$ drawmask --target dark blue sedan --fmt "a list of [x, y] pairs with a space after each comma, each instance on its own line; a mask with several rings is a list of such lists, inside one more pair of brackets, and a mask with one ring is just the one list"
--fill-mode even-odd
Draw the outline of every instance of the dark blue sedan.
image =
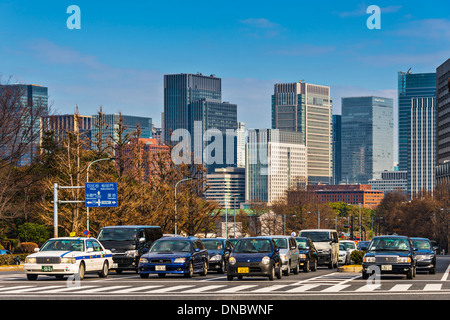
[[195, 237], [166, 237], [155, 241], [148, 253], [141, 256], [138, 269], [141, 278], [148, 278], [150, 274], [158, 274], [158, 276], [163, 277], [167, 274], [182, 274], [186, 277], [192, 277], [196, 272], [205, 277], [208, 270], [208, 252], [201, 241]]

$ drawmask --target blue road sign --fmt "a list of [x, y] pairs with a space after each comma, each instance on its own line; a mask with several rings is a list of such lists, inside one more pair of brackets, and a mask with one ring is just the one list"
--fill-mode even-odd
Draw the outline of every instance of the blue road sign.
[[85, 207], [117, 207], [118, 203], [117, 196], [117, 182], [104, 182], [100, 183], [85, 183]]

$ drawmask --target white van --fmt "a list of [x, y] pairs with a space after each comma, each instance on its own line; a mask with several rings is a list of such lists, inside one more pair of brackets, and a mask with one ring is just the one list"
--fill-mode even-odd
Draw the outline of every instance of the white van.
[[337, 268], [339, 263], [339, 243], [338, 238], [337, 231], [332, 229], [306, 229], [299, 232], [299, 237], [305, 237], [310, 238], [317, 250], [319, 258], [318, 265], [327, 265], [329, 269]]

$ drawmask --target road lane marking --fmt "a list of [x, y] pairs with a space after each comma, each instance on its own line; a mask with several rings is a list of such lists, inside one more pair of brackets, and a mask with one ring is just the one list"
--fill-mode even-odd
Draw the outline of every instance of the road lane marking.
[[197, 288], [186, 290], [182, 292], [185, 293], [196, 293], [203, 292], [209, 290], [213, 290], [219, 288], [224, 287], [224, 285], [208, 285], [210, 286], [205, 286]]
[[78, 293], [82, 294], [89, 293], [95, 293], [103, 291], [118, 289], [122, 289], [130, 286], [104, 286], [106, 287], [102, 287], [85, 290], [83, 287], [78, 288], [81, 290], [75, 293], [79, 294]]
[[426, 284], [423, 290], [426, 291], [440, 291], [442, 287], [442, 284]]
[[337, 284], [337, 285], [332, 286], [321, 291], [322, 292], [338, 292], [350, 286], [350, 285], [341, 284]]
[[115, 294], [120, 293], [127, 293], [144, 290], [161, 287], [161, 285], [149, 285], [147, 286], [143, 286], [135, 287], [124, 289], [114, 291]]
[[449, 264], [441, 279], [441, 281], [446, 281], [450, 272], [450, 264]]
[[286, 291], [286, 292], [293, 293], [305, 292], [306, 291], [314, 288], [320, 286], [320, 284], [305, 284], [300, 286]]
[[13, 293], [20, 293], [36, 291], [49, 289], [54, 288], [60, 288], [63, 286], [59, 285], [55, 285], [55, 286], [42, 287], [40, 286], [36, 287], [28, 288], [17, 289], [17, 287], [13, 288], [13, 290], [7, 291], [8, 294]]
[[257, 286], [258, 285], [240, 285], [238, 286], [233, 287], [225, 289], [223, 289], [216, 292], [218, 293], [235, 293], [239, 291], [243, 291]]
[[26, 288], [33, 287], [31, 286], [26, 285], [24, 286], [18, 286], [8, 287], [0, 288], [0, 291], [5, 291], [13, 289]]
[[271, 286], [270, 286], [258, 289], [251, 291], [251, 293], [258, 293], [271, 292], [278, 289], [285, 287], [287, 286], [285, 285], [273, 285]]
[[144, 293], [164, 293], [173, 291], [180, 290], [193, 287], [193, 285], [179, 285], [177, 286], [169, 287], [158, 289], [147, 291]]
[[97, 288], [99, 286], [82, 285], [84, 286], [77, 286], [67, 287], [55, 289], [49, 290], [45, 290], [44, 294], [51, 293], [60, 293], [69, 291], [73, 291], [83, 289], [93, 288]]
[[368, 292], [376, 290], [381, 288], [381, 285], [373, 284], [368, 284], [355, 290], [355, 292]]
[[397, 284], [388, 291], [406, 291], [413, 285], [411, 284]]

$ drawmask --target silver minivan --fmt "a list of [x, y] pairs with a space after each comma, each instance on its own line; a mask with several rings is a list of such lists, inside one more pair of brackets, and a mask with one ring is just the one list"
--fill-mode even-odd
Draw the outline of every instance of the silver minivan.
[[299, 231], [299, 237], [306, 237], [311, 239], [317, 249], [319, 258], [318, 265], [327, 265], [329, 269], [337, 268], [339, 263], [339, 245], [337, 231], [333, 229], [307, 229]]

